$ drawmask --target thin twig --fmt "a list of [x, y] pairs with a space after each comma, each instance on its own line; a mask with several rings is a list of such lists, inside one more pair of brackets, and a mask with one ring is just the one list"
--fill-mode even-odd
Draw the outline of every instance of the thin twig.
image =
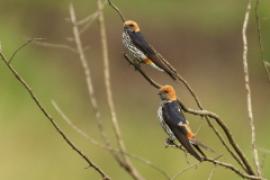
[[216, 166], [214, 166], [211, 170], [210, 172], [207, 180], [212, 180], [213, 175], [216, 168]]
[[[70, 119], [61, 109], [57, 104], [56, 102], [52, 100], [52, 104], [55, 109], [65, 122], [73, 129], [79, 134], [90, 142], [91, 144], [96, 145], [101, 148], [104, 149], [105, 149], [111, 152], [112, 151], [115, 153], [120, 153], [120, 151], [118, 149], [114, 148], [111, 146], [104, 145], [98, 142], [94, 139], [90, 137], [87, 133], [74, 124]], [[162, 169], [150, 161], [138, 156], [137, 155], [126, 152], [124, 152], [126, 155], [132, 158], [137, 160], [146, 165], [147, 165], [161, 174], [167, 179], [170, 179], [170, 176]]]
[[84, 34], [82, 33], [86, 32], [87, 29], [88, 31], [88, 29], [95, 21], [98, 17], [100, 13], [98, 12], [97, 12], [92, 15], [94, 15], [91, 20], [90, 20], [81, 28], [80, 33], [80, 34]]
[[108, 0], [109, 5], [114, 9], [121, 19], [123, 23], [124, 22], [126, 21], [124, 15], [123, 14], [119, 9], [112, 1], [113, 0]]
[[[196, 163], [199, 164], [203, 162], [209, 162], [215, 165], [221, 166], [221, 167], [232, 170], [234, 172], [238, 175], [244, 178], [250, 179], [253, 180], [257, 180], [257, 179], [261, 180], [263, 178], [256, 176], [243, 173], [238, 169], [231, 164], [224, 162], [216, 160], [223, 156], [221, 155], [217, 156], [216, 158], [212, 159], [205, 157], [204, 156], [203, 161], [199, 162]], [[192, 164], [191, 167], [189, 166], [183, 170], [184, 172], [185, 170], [185, 169], [189, 169], [195, 164]], [[172, 177], [179, 176], [177, 174], [181, 174], [182, 174], [182, 171], [180, 171], [180, 173], [178, 173]], [[178, 148], [182, 151], [186, 151], [181, 148]], [[178, 146], [177, 145], [174, 141], [173, 144], [174, 142], [173, 146], [174, 145]]]
[[189, 170], [197, 167], [201, 162], [197, 162], [195, 163], [194, 163], [186, 167], [180, 171], [175, 174], [171, 179], [171, 180], [175, 180], [176, 178], [184, 173]]
[[[108, 103], [111, 115], [111, 119], [113, 124], [114, 133], [115, 133], [118, 146], [121, 152], [126, 152], [126, 148], [123, 139], [121, 135], [120, 127], [119, 126], [117, 117], [114, 104], [111, 87], [110, 72], [109, 60], [108, 51], [107, 39], [106, 32], [105, 21], [103, 13], [101, 10], [102, 6], [102, 2], [101, 0], [97, 0], [98, 11], [99, 10], [100, 10], [100, 14], [98, 20], [100, 28], [100, 33], [102, 49], [102, 57], [104, 68], [104, 78], [106, 90], [107, 98]], [[124, 161], [126, 165], [126, 169], [134, 179], [139, 180], [140, 180], [144, 179], [133, 165], [128, 157], [123, 153], [121, 153], [122, 155], [123, 161]], [[110, 4], [111, 6], [111, 1]]]
[[94, 22], [97, 20], [99, 15], [100, 15], [101, 11], [103, 11], [106, 6], [108, 2], [105, 0], [102, 5], [101, 9], [99, 10], [98, 10], [92, 14], [81, 20], [77, 22], [77, 25], [83, 25], [83, 26], [80, 31], [80, 34], [84, 33], [93, 23]]
[[270, 154], [270, 150], [265, 148], [259, 148], [259, 151], [264, 152], [262, 153]]
[[[119, 156], [119, 154], [112, 150], [113, 148], [105, 132], [102, 121], [101, 120], [101, 114], [99, 110], [95, 94], [91, 77], [91, 74], [89, 66], [87, 62], [80, 36], [79, 29], [76, 22], [76, 16], [74, 8], [72, 4], [70, 4], [70, 18], [73, 25], [73, 34], [77, 49], [79, 53], [81, 64], [84, 70], [84, 73], [87, 86], [89, 99], [90, 101], [95, 114], [96, 119], [98, 128], [103, 140], [105, 144], [105, 145], [119, 165], [125, 169], [126, 165]], [[79, 129], [75, 127], [75, 130], [79, 131]], [[85, 138], [85, 136], [86, 135], [81, 132], [81, 133]]]
[[67, 144], [83, 159], [87, 162], [87, 164], [100, 174], [101, 177], [105, 180], [105, 179], [108, 180], [110, 179], [108, 175], [94, 163], [80, 150], [78, 148], [65, 134], [56, 123], [52, 117], [43, 106], [40, 102], [39, 100], [32, 90], [32, 89], [22, 77], [13, 67], [8, 61], [7, 59], [1, 51], [0, 54], [2, 60], [13, 75], [16, 79], [23, 87], [28, 93], [31, 97], [33, 101], [34, 101], [36, 105], [49, 121], [55, 129], [62, 137]]
[[100, 113], [95, 94], [92, 81], [90, 68], [86, 59], [86, 56], [84, 52], [83, 47], [80, 36], [79, 31], [79, 29], [76, 22], [76, 16], [73, 4], [71, 2], [69, 10], [70, 12], [70, 17], [73, 27], [73, 34], [78, 53], [79, 53], [79, 57], [81, 64], [82, 67], [84, 71], [85, 79], [87, 86], [88, 94], [90, 103], [95, 114], [96, 119], [99, 131], [106, 145], [111, 146], [111, 145], [105, 132], [104, 128], [102, 124], [101, 117], [101, 113]]
[[33, 41], [43, 39], [41, 38], [32, 38], [28, 40], [16, 49], [11, 56], [8, 61], [9, 64], [13, 62], [12, 61], [17, 54], [21, 50], [28, 45], [33, 42]]
[[34, 43], [34, 44], [45, 47], [54, 48], [63, 49], [71, 51], [71, 52], [78, 53], [78, 51], [72, 47], [65, 44], [60, 44], [52, 43], [37, 41], [35, 42]]
[[133, 61], [131, 61], [128, 57], [128, 55], [124, 54], [124, 58], [126, 59], [129, 64], [133, 65], [136, 71], [139, 71], [140, 74], [153, 86], [158, 89], [161, 88], [161, 85], [154, 80], [148, 76], [146, 74], [140, 67], [139, 65], [133, 63]]
[[206, 157], [204, 161], [207, 161], [215, 165], [217, 165], [231, 170], [243, 178], [249, 179], [252, 180], [261, 180], [262, 178], [257, 176], [245, 174], [240, 171], [240, 170], [236, 168], [232, 165], [228, 163], [222, 162], [220, 161], [207, 158]]
[[243, 64], [244, 76], [246, 93], [247, 107], [248, 113], [248, 117], [250, 122], [251, 134], [251, 142], [253, 153], [253, 158], [256, 166], [256, 170], [258, 174], [258, 176], [262, 177], [262, 172], [261, 172], [259, 159], [258, 152], [256, 145], [256, 137], [255, 124], [252, 107], [251, 93], [250, 82], [248, 64], [248, 48], [247, 31], [249, 20], [251, 8], [251, 0], [248, 0], [248, 2], [246, 8], [244, 20], [242, 29], [243, 47]]

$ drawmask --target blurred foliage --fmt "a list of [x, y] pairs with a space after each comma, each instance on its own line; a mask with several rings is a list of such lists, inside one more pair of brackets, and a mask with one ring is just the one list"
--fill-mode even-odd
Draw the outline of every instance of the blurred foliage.
[[[250, 130], [248, 124], [242, 66], [242, 43], [241, 30], [246, 1], [242, 0], [213, 1], [207, 0], [203, 1], [175, 0], [170, 1], [152, 0], [144, 0], [130, 1], [119, 0], [115, 2], [127, 17], [138, 21], [145, 36], [178, 70], [191, 84], [207, 108], [219, 114], [227, 123], [241, 146], [251, 161]], [[85, 169], [86, 164], [67, 146], [46, 120], [36, 107], [25, 91], [11, 75], [2, 63], [0, 63], [0, 140], [1, 144], [0, 155], [0, 179], [17, 180], [99, 179], [98, 175], [91, 169]], [[86, 131], [96, 139], [100, 139], [93, 114], [89, 104], [82, 70], [76, 54], [62, 50], [46, 48], [31, 45], [19, 53], [14, 61], [14, 65], [30, 84], [57, 121], [69, 136], [83, 150], [114, 179], [131, 179], [123, 170], [122, 171], [107, 152], [90, 144], [76, 133], [61, 120], [50, 104], [51, 99], [56, 100], [77, 125]], [[172, 175], [187, 166], [183, 153], [173, 149], [164, 149], [163, 143], [166, 136], [159, 126], [156, 115], [159, 100], [154, 89], [147, 84], [125, 61], [122, 57], [121, 36], [122, 25], [118, 17], [112, 9], [106, 7], [105, 12], [106, 17], [114, 98], [121, 127], [129, 151], [149, 159]], [[68, 21], [68, 1], [38, 0], [1, 0], [0, 5], [0, 40], [4, 51], [8, 56], [29, 37], [43, 37], [49, 42], [73, 44], [65, 39], [71, 36], [71, 27]], [[253, 11], [248, 33], [249, 45], [249, 56], [254, 113], [256, 122], [258, 146], [270, 149], [270, 142], [267, 138], [269, 134], [270, 100], [270, 87], [262, 63], [259, 59], [255, 20]], [[90, 45], [90, 49], [87, 53], [102, 114], [102, 118], [110, 137], [114, 141], [108, 108], [106, 101], [102, 70], [100, 43], [98, 27], [95, 22], [92, 27], [82, 35], [85, 46]], [[261, 19], [263, 44], [265, 48], [264, 59], [270, 63], [270, 18], [270, 1], [262, 1], [259, 12]], [[194, 129], [203, 125], [197, 137], [221, 153], [226, 152], [204, 122], [200, 118], [188, 116]], [[177, 179], [206, 179], [212, 168], [210, 164], [204, 163], [197, 168], [183, 174]], [[74, 2], [78, 17], [83, 18], [96, 10], [96, 1], [91, 1], [82, 0]], [[161, 175], [148, 167], [134, 160], [135, 164], [147, 179], [162, 179]], [[221, 168], [217, 168], [212, 179], [239, 179], [234, 174]], [[183, 87], [177, 85], [178, 95], [188, 106], [195, 107], [193, 100]], [[163, 83], [173, 83], [166, 75], [145, 67], [155, 78]], [[269, 157], [260, 154], [264, 164], [263, 171], [266, 177], [270, 177], [270, 164]], [[230, 161], [230, 157], [226, 155], [221, 159]]]

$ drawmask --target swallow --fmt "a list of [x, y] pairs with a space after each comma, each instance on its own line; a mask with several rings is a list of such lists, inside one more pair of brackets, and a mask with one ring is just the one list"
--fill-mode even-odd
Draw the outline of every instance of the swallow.
[[185, 148], [185, 150], [199, 161], [203, 161], [203, 160], [206, 156], [199, 146], [204, 146], [196, 139], [195, 135], [192, 131], [187, 120], [186, 119], [182, 111], [181, 105], [179, 103], [177, 99], [176, 93], [174, 89], [171, 85], [165, 85], [160, 88], [159, 93], [158, 93], [162, 102], [158, 110], [158, 118], [159, 116], [161, 126], [163, 129], [169, 136], [168, 140], [172, 142], [177, 139], [181, 145]]
[[132, 20], [128, 20], [124, 22], [124, 29], [122, 35], [122, 42], [125, 50], [125, 54], [127, 55], [130, 60], [131, 58], [133, 62], [137, 64], [141, 64], [141, 63], [150, 65], [154, 68], [160, 71], [166, 72], [172, 79], [176, 80], [177, 75], [176, 74], [175, 70], [168, 66], [168, 63], [164, 62], [164, 60], [160, 54], [146, 41], [143, 35], [137, 22], [136, 22]]

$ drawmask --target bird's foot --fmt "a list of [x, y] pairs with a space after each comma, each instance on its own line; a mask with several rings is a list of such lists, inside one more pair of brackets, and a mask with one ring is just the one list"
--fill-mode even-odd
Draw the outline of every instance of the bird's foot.
[[135, 72], [136, 71], [140, 69], [141, 69], [141, 62], [134, 61], [132, 64], [134, 67]]
[[176, 145], [173, 139], [172, 138], [168, 138], [166, 139], [164, 145], [165, 143], [165, 148], [171, 147], [175, 147]]

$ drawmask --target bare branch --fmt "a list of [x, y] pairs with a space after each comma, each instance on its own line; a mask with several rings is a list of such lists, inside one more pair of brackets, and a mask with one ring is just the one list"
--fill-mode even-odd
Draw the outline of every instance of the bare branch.
[[[114, 153], [120, 153], [120, 151], [119, 150], [114, 148], [111, 146], [104, 145], [98, 142], [94, 139], [92, 138], [85, 132], [74, 124], [60, 108], [55, 101], [52, 101], [52, 104], [57, 112], [58, 112], [65, 122], [79, 134], [86, 139], [89, 140], [90, 143], [98, 146], [99, 147], [107, 150]], [[157, 171], [161, 174], [167, 179], [170, 179], [170, 176], [162, 169], [150, 161], [136, 155], [126, 152], [124, 152], [126, 155], [132, 158], [137, 160], [146, 165], [147, 165]]]
[[212, 180], [213, 175], [216, 168], [216, 166], [214, 166], [211, 170], [209, 176], [208, 175], [208, 180]]
[[80, 31], [80, 34], [84, 33], [93, 23], [94, 22], [98, 19], [98, 15], [99, 16], [101, 11], [103, 11], [107, 4], [107, 0], [105, 0], [102, 5], [100, 10], [98, 10], [92, 14], [81, 20], [77, 22], [77, 25], [83, 25], [83, 26]]
[[29, 45], [31, 43], [36, 40], [39, 40], [43, 38], [32, 38], [28, 40], [16, 49], [11, 56], [8, 61], [9, 65], [10, 64], [17, 54], [17, 53], [21, 52], [19, 51], [21, 50], [25, 47]]
[[[100, 33], [102, 49], [102, 56], [104, 67], [104, 78], [106, 89], [107, 99], [111, 115], [111, 119], [113, 124], [114, 131], [118, 145], [119, 149], [120, 149], [123, 160], [125, 162], [127, 169], [126, 169], [134, 179], [139, 180], [140, 180], [144, 179], [133, 165], [129, 159], [123, 152], [126, 152], [126, 148], [124, 142], [122, 138], [120, 129], [116, 113], [112, 94], [110, 78], [110, 73], [109, 62], [108, 49], [106, 33], [105, 21], [103, 13], [101, 10], [102, 6], [102, 2], [101, 0], [97, 0], [98, 11], [99, 10], [100, 10], [100, 14], [98, 20], [100, 28]], [[110, 4], [111, 6], [111, 2], [109, 2]]]
[[[207, 121], [208, 124], [212, 129], [218, 137], [227, 150], [238, 163], [246, 172], [251, 174], [254, 175], [252, 168], [248, 162], [248, 161], [244, 154], [240, 149], [238, 145], [234, 139], [229, 129], [225, 123], [216, 115], [213, 113], [208, 114], [209, 112], [205, 110], [195, 111], [191, 109], [185, 107], [183, 103], [179, 101], [184, 111], [195, 115], [204, 116]], [[132, 65], [133, 65], [136, 70], [154, 87], [158, 89], [160, 88], [160, 84], [159, 84], [147, 75], [141, 68], [141, 67], [135, 64], [130, 60], [129, 59], [127, 55], [124, 55], [125, 59]], [[214, 127], [209, 118], [213, 118], [221, 128], [222, 128], [226, 135], [230, 143], [234, 149], [236, 151], [237, 155], [232, 151], [230, 149], [221, 135], [215, 127]], [[201, 109], [200, 101], [197, 98], [196, 102], [199, 103]], [[239, 155], [240, 159], [236, 156]], [[188, 88], [193, 91], [190, 87]], [[189, 86], [188, 84], [185, 85]], [[196, 96], [195, 92], [194, 95]]]
[[[236, 173], [238, 175], [244, 178], [254, 180], [258, 179], [260, 180], [263, 178], [256, 176], [243, 173], [238, 169], [231, 164], [224, 162], [216, 160], [222, 157], [222, 155], [220, 155], [213, 159], [212, 159], [205, 157], [204, 156], [203, 161], [195, 163], [187, 167], [175, 175], [172, 179], [173, 179], [185, 172], [187, 170], [188, 170], [196, 165], [198, 165], [203, 162], [209, 162], [215, 165], [215, 166], [219, 166], [224, 168], [229, 169]], [[181, 150], [181, 151], [185, 151], [185, 150], [181, 148], [177, 148]], [[173, 142], [174, 144], [172, 145], [178, 146], [175, 142]]]
[[[254, 173], [245, 156], [234, 139], [230, 135], [229, 129], [225, 126], [224, 125], [220, 119], [218, 120], [219, 122], [218, 123], [219, 125], [223, 125], [222, 129], [223, 129], [229, 141], [233, 148], [236, 152], [238, 154], [239, 158], [237, 156], [230, 148], [226, 143], [224, 139], [220, 133], [215, 127], [212, 123], [208, 118], [207, 115], [205, 118], [209, 127], [212, 129], [225, 148], [231, 155], [236, 161], [239, 165], [240, 165], [249, 173], [254, 175]], [[190, 85], [187, 80], [186, 80], [179, 74], [177, 72], [175, 68], [159, 53], [155, 50], [155, 51], [160, 58], [163, 62], [165, 64], [173, 71], [175, 72], [177, 76], [178, 82], [181, 82], [189, 92], [195, 101], [197, 105], [200, 110], [204, 110], [204, 109], [200, 101], [195, 92]]]
[[228, 163], [222, 162], [220, 161], [207, 158], [205, 158], [205, 161], [211, 162], [212, 164], [220, 166], [231, 170], [243, 178], [249, 179], [252, 180], [261, 180], [262, 178], [257, 176], [245, 174], [240, 171], [240, 170], [236, 168], [232, 165]]
[[111, 146], [111, 145], [106, 134], [103, 126], [101, 120], [101, 116], [95, 95], [91, 76], [91, 72], [84, 52], [83, 47], [80, 36], [79, 31], [77, 24], [75, 11], [72, 2], [70, 5], [70, 15], [71, 21], [73, 25], [73, 34], [75, 41], [76, 46], [78, 51], [81, 64], [82, 67], [84, 71], [85, 79], [87, 86], [88, 94], [91, 105], [94, 111], [98, 126], [99, 130], [104, 141], [106, 145]]
[[244, 154], [240, 149], [239, 146], [234, 139], [233, 135], [232, 134], [229, 129], [225, 123], [219, 116], [212, 112], [205, 110], [195, 110], [185, 107], [181, 102], [181, 105], [184, 111], [191, 114], [200, 116], [204, 116], [215, 120], [218, 125], [222, 128], [231, 145], [236, 147], [237, 151], [236, 150], [237, 154], [241, 157], [241, 159], [245, 166], [239, 161], [237, 156], [233, 153], [235, 152], [230, 151], [230, 149], [227, 149], [230, 153], [234, 159], [236, 159], [239, 164], [244, 169], [249, 173], [253, 175], [254, 175], [252, 168], [248, 162], [248, 161]]
[[171, 179], [171, 180], [175, 180], [176, 178], [184, 173], [189, 170], [195, 168], [200, 164], [201, 164], [201, 162], [197, 162], [195, 163], [194, 163], [186, 167], [180, 171], [175, 174]]
[[63, 49], [71, 51], [71, 52], [78, 53], [78, 51], [72, 47], [65, 44], [60, 44], [52, 43], [37, 41], [35, 42], [34, 43], [34, 44], [45, 47], [54, 48]]
[[110, 179], [108, 175], [101, 169], [91, 160], [80, 150], [78, 148], [65, 134], [56, 123], [52, 117], [43, 106], [40, 102], [39, 100], [32, 90], [32, 89], [22, 77], [13, 67], [8, 61], [7, 59], [2, 52], [0, 52], [0, 56], [2, 60], [6, 66], [10, 71], [16, 79], [23, 87], [28, 93], [36, 105], [48, 120], [55, 129], [62, 137], [67, 144], [84, 160], [88, 163], [87, 164], [100, 174], [100, 175], [104, 180], [108, 180]]
[[136, 71], [139, 71], [140, 74], [154, 87], [158, 89], [162, 86], [161, 85], [148, 76], [146, 74], [140, 67], [139, 65], [135, 64], [130, 60], [126, 54], [124, 54], [124, 58], [129, 62], [129, 64], [133, 65]]
[[108, 0], [109, 5], [116, 11], [120, 18], [121, 18], [122, 22], [125, 22], [126, 20], [124, 16], [117, 6], [111, 1], [113, 0]]
[[259, 152], [260, 150], [261, 152], [266, 154], [270, 154], [270, 150], [265, 148], [259, 148]]
[[261, 172], [259, 159], [258, 152], [256, 145], [256, 138], [255, 123], [253, 115], [252, 105], [251, 94], [250, 82], [248, 64], [248, 46], [247, 33], [247, 29], [249, 21], [250, 14], [251, 8], [251, 0], [248, 0], [248, 2], [246, 8], [245, 16], [242, 29], [243, 47], [243, 64], [244, 76], [246, 93], [247, 97], [246, 96], [247, 103], [248, 117], [250, 122], [251, 134], [251, 142], [253, 153], [253, 158], [256, 166], [256, 170], [258, 174], [258, 176], [262, 177], [262, 172]]

